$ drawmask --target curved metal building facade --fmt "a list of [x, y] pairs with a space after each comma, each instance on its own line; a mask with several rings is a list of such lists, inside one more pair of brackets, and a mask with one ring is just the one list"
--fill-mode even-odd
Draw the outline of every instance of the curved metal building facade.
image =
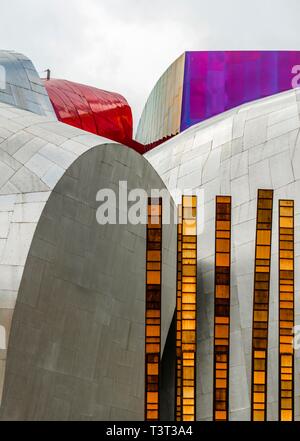
[[132, 134], [133, 126], [131, 109], [124, 97], [116, 93], [109, 92], [92, 87], [64, 80], [55, 79], [51, 79], [44, 82], [44, 84], [58, 119], [62, 122], [84, 130], [125, 144], [132, 139]]
[[185, 130], [193, 125], [245, 103], [276, 94], [300, 86], [299, 74], [300, 56], [300, 51], [195, 51], [193, 52], [186, 52], [171, 65], [159, 80], [151, 92], [140, 119], [136, 135], [137, 141], [146, 144], [162, 141], [167, 138]]
[[[229, 361], [229, 374], [227, 386], [229, 394], [229, 420], [250, 420], [254, 405], [251, 401], [255, 365], [252, 359], [254, 345], [255, 309], [255, 293], [258, 289], [254, 271], [257, 265], [256, 237], [257, 221], [261, 215], [257, 207], [264, 208], [262, 199], [258, 204], [258, 190], [265, 189], [273, 192], [273, 215], [267, 214], [268, 223], [273, 220], [271, 232], [271, 255], [269, 298], [262, 309], [268, 312], [266, 357], [264, 363], [268, 370], [263, 379], [265, 390], [263, 398], [266, 402], [266, 420], [279, 420], [279, 404], [280, 388], [279, 365], [281, 345], [279, 338], [279, 320], [295, 320], [294, 325], [300, 326], [299, 278], [296, 273], [300, 263], [298, 245], [300, 239], [298, 230], [300, 170], [299, 166], [300, 144], [299, 132], [300, 126], [300, 90], [296, 89], [245, 105], [224, 114], [196, 125], [147, 153], [146, 157], [160, 175], [175, 198], [177, 189], [197, 189], [203, 191], [202, 222], [203, 229], [198, 234], [198, 294], [197, 411], [197, 420], [212, 420], [214, 404], [214, 329], [215, 313], [214, 294], [216, 289], [215, 268], [215, 243], [216, 195], [230, 195], [232, 207], [231, 288], [230, 310]], [[294, 303], [290, 299], [291, 313], [283, 313], [284, 303], [280, 302], [279, 277], [284, 277], [280, 271], [279, 257], [289, 249], [293, 248], [280, 244], [280, 234], [284, 234], [282, 220], [279, 224], [279, 201], [294, 201], [294, 223], [289, 221], [289, 235], [286, 239], [292, 241], [292, 231], [295, 224], [294, 259], [295, 270]], [[294, 369], [291, 379], [294, 385], [287, 400], [293, 408], [296, 421], [300, 419], [300, 388], [299, 375], [300, 353], [295, 348], [294, 359]], [[292, 335], [290, 331], [285, 334], [292, 352]], [[286, 268], [292, 269], [292, 259]]]
[[[138, 130], [138, 140], [154, 148], [141, 156], [146, 147], [132, 139], [132, 117], [127, 101], [120, 95], [61, 80], [47, 80], [44, 87], [30, 61], [23, 55], [0, 51], [0, 62], [6, 77], [0, 84], [0, 389], [1, 396], [0, 420], [172, 420], [300, 420], [300, 354], [292, 335], [300, 324], [299, 248], [300, 130], [300, 89], [295, 88], [294, 65], [299, 64], [299, 52], [188, 52], [178, 59], [161, 78], [146, 104]], [[118, 221], [100, 225], [97, 220], [98, 192], [104, 188], [114, 195], [118, 212], [128, 214], [120, 202], [126, 183], [126, 191], [143, 191], [148, 202], [146, 224]], [[163, 222], [166, 205], [162, 196], [150, 197], [152, 189], [163, 190], [170, 201], [170, 221]], [[156, 143], [169, 136], [173, 138], [155, 147]]]
[[[51, 419], [76, 420], [81, 419], [142, 420], [144, 415], [142, 403], [144, 398], [144, 353], [146, 250], [146, 230], [144, 225], [99, 225], [96, 218], [97, 192], [103, 188], [116, 191], [119, 181], [128, 181], [128, 190], [139, 188], [150, 192], [151, 188], [164, 188], [164, 184], [146, 159], [131, 149], [56, 121], [1, 104], [1, 129], [10, 130], [0, 146], [5, 158], [0, 161], [2, 179], [0, 200], [1, 212], [0, 308], [0, 326], [5, 330], [8, 350], [1, 350], [1, 378], [4, 389], [0, 411], [1, 419], [12, 420], [47, 420]], [[161, 335], [162, 353], [175, 309], [176, 260], [176, 226], [166, 224], [163, 229], [161, 294], [163, 299]]]

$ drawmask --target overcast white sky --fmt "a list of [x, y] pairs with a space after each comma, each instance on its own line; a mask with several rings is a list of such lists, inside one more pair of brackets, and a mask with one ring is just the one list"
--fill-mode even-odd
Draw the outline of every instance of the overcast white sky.
[[156, 81], [173, 60], [186, 50], [291, 49], [300, 49], [300, 0], [0, 0], [0, 49], [12, 49], [23, 53], [32, 59], [39, 72], [50, 67], [53, 77], [69, 79], [120, 93], [126, 97], [133, 109], [135, 125], [147, 98]]

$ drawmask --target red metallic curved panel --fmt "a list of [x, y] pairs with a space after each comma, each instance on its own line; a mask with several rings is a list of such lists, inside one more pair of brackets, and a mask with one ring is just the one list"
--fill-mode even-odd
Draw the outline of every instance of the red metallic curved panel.
[[45, 81], [45, 86], [58, 119], [62, 122], [130, 146], [136, 150], [142, 152], [142, 146], [132, 140], [133, 126], [131, 109], [124, 97], [116, 93], [109, 92], [92, 87], [64, 80], [53, 79]]

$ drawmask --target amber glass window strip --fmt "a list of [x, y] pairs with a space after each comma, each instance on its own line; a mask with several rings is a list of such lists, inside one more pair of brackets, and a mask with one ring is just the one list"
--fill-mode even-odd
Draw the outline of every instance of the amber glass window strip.
[[156, 421], [160, 419], [160, 406], [159, 397], [160, 375], [161, 332], [161, 273], [162, 251], [162, 202], [161, 198], [149, 198], [148, 203], [147, 243], [146, 248], [146, 297], [145, 320], [145, 420], [150, 421]]
[[273, 200], [273, 190], [258, 190], [256, 229], [255, 261], [254, 278], [254, 291], [253, 314], [252, 343], [252, 369], [251, 392], [251, 419], [254, 421], [265, 421], [267, 412], [267, 364], [268, 342], [269, 301], [271, 253], [272, 220]]
[[215, 292], [214, 315], [214, 385], [213, 408], [213, 417], [215, 421], [227, 421], [229, 410], [228, 406], [229, 402], [229, 350], [230, 328], [230, 273], [231, 251], [231, 196], [216, 196], [216, 203], [215, 243]]
[[294, 201], [290, 200], [279, 200], [279, 421], [294, 421], [294, 361], [293, 338], [294, 316]]
[[196, 390], [196, 332], [197, 292], [197, 204], [197, 200], [196, 196], [182, 196], [182, 287], [181, 318], [182, 367], [182, 421], [195, 421], [196, 415], [196, 398], [195, 394]]
[[182, 205], [178, 205], [178, 214], [177, 237], [177, 287], [176, 310], [176, 361], [175, 384], [176, 397], [175, 404], [175, 421], [181, 421], [182, 417], [182, 345], [181, 322], [181, 298], [182, 268], [181, 270], [182, 262]]

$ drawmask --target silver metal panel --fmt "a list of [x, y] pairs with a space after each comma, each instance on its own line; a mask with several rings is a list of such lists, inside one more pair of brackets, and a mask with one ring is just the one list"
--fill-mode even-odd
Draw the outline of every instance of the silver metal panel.
[[28, 58], [23, 55], [13, 51], [8, 51], [0, 50], [0, 102], [13, 105], [18, 108], [30, 111], [43, 116], [51, 116], [56, 118], [55, 113], [45, 88], [33, 64]]
[[[144, 338], [146, 225], [99, 225], [96, 221], [96, 194], [102, 187], [116, 189], [120, 180], [128, 179], [128, 188], [160, 189], [166, 187], [146, 159], [131, 149], [58, 122], [51, 117], [43, 117], [0, 103], [0, 264], [0, 324], [6, 331], [8, 350], [0, 350], [0, 389], [4, 385], [0, 418], [12, 420], [44, 420], [117, 419], [142, 420], [144, 416]], [[162, 348], [165, 343], [174, 312], [176, 297], [176, 225], [165, 225], [163, 237], [162, 323]]]
[[[197, 416], [199, 420], [212, 420], [212, 394], [213, 308], [214, 286], [213, 278], [214, 260], [214, 237], [215, 195], [220, 194], [231, 194], [233, 211], [232, 252], [232, 271], [230, 385], [230, 420], [250, 420], [251, 346], [253, 295], [253, 275], [254, 265], [256, 201], [258, 188], [274, 188], [274, 221], [272, 245], [272, 264], [270, 302], [268, 381], [268, 420], [278, 420], [278, 335], [277, 234], [278, 198], [295, 198], [295, 275], [295, 324], [300, 326], [300, 280], [298, 276], [300, 262], [299, 235], [300, 206], [300, 88], [289, 91], [242, 106], [194, 126], [144, 155], [157, 171], [171, 192], [177, 187], [183, 190], [191, 188], [204, 189], [204, 230], [198, 235], [199, 307]], [[300, 421], [300, 350], [295, 351], [295, 417]]]

